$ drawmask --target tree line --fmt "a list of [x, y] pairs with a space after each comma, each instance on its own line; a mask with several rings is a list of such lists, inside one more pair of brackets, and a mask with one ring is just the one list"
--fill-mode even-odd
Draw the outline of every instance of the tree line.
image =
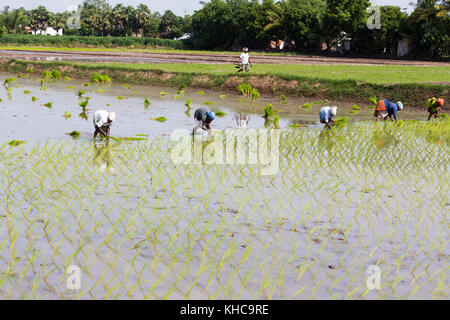
[[380, 9], [380, 24], [374, 28], [368, 26], [368, 21], [376, 21], [376, 11], [368, 10], [372, 6], [369, 0], [240, 0], [212, 0], [208, 2], [201, 2], [202, 8], [196, 11], [192, 15], [178, 16], [169, 10], [163, 13], [153, 12], [148, 6], [141, 4], [136, 7], [119, 4], [112, 6], [105, 0], [85, 0], [79, 9], [81, 13], [81, 30], [67, 29], [66, 21], [74, 12], [50, 13], [43, 5], [29, 11], [24, 8], [12, 9], [5, 7], [0, 13], [0, 24], [4, 32], [13, 33], [25, 33], [25, 27], [30, 27], [33, 31], [44, 30], [48, 27], [63, 29], [65, 35], [98, 36], [134, 36], [173, 39], [189, 33], [191, 37], [186, 44], [196, 49], [227, 50], [247, 46], [254, 50], [267, 50], [271, 41], [284, 40], [285, 50], [300, 52], [318, 52], [325, 47], [335, 49], [341, 47], [343, 39], [351, 39], [351, 52], [356, 54], [373, 55], [396, 55], [398, 40], [405, 40], [413, 49], [413, 54], [419, 56], [448, 58], [450, 54], [450, 0], [421, 0], [411, 14], [402, 11], [400, 7], [383, 5]]

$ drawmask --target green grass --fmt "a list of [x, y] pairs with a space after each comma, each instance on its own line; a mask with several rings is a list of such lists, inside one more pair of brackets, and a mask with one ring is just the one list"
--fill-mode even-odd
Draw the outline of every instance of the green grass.
[[[450, 83], [450, 66], [431, 67], [427, 66], [364, 66], [342, 65], [274, 65], [267, 64], [263, 65], [255, 65], [250, 74], [263, 75], [269, 75], [289, 77], [294, 76], [300, 76], [311, 79], [344, 80], [351, 80], [376, 84], [415, 83], [440, 82], [446, 82]], [[101, 64], [89, 64], [93, 67], [99, 67], [124, 68], [132, 70], [161, 70], [171, 72], [180, 72], [206, 74], [236, 74], [233, 66], [208, 64], [136, 64], [114, 63], [103, 63]]]

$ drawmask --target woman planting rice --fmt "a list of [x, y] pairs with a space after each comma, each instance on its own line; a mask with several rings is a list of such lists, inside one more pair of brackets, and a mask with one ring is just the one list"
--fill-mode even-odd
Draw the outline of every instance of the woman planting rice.
[[438, 99], [434, 97], [430, 99], [429, 99], [427, 103], [427, 110], [429, 113], [428, 122], [433, 116], [436, 118], [438, 118], [442, 110], [442, 108], [444, 105], [444, 99]]
[[386, 99], [385, 99], [378, 101], [378, 102], [374, 115], [376, 117], [376, 121], [377, 123], [380, 119], [387, 120], [388, 116], [392, 121], [397, 121], [397, 113], [399, 110], [403, 110], [403, 106], [402, 102], [398, 101], [396, 104]]
[[208, 133], [211, 133], [211, 129], [210, 125], [211, 123], [215, 118], [215, 117], [214, 113], [209, 110], [208, 108], [202, 107], [197, 109], [196, 110], [194, 114], [194, 122], [195, 122], [193, 131], [193, 135], [195, 135], [198, 129], [202, 129], [208, 131]]
[[331, 129], [332, 127], [335, 123], [333, 119], [336, 116], [337, 112], [337, 108], [336, 106], [328, 107], [330, 106], [326, 106], [322, 108], [321, 107], [319, 117], [320, 123], [325, 124], [325, 126]]
[[100, 133], [105, 137], [109, 137], [110, 132], [110, 128], [116, 118], [116, 114], [113, 112], [109, 112], [105, 110], [98, 110], [94, 112], [93, 118], [94, 128], [95, 126], [94, 138], [94, 140], [99, 133]]

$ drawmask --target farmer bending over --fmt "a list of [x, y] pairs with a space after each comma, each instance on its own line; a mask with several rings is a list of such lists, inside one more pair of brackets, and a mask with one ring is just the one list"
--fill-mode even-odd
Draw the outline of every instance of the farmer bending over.
[[243, 50], [243, 51], [240, 56], [240, 59], [239, 64], [241, 65], [241, 69], [238, 70], [238, 72], [241, 72], [245, 70], [247, 72], [251, 71], [250, 70], [249, 67], [249, 63], [252, 68], [252, 62], [251, 64], [250, 58], [248, 52], [248, 48], [244, 47]]
[[337, 112], [337, 108], [336, 106], [328, 107], [330, 106], [326, 106], [320, 109], [320, 115], [319, 120], [320, 118], [320, 123], [325, 124], [325, 126], [331, 129], [332, 127], [335, 123], [333, 119], [336, 116]]
[[376, 121], [377, 123], [380, 119], [387, 120], [387, 118], [391, 119], [391, 120], [396, 122], [397, 120], [397, 112], [401, 110], [403, 110], [403, 106], [402, 102], [399, 101], [395, 104], [387, 99], [383, 99], [378, 102], [374, 115], [376, 117]]
[[427, 103], [427, 110], [429, 113], [428, 122], [433, 116], [436, 118], [438, 118], [442, 110], [442, 108], [444, 105], [444, 99], [437, 99], [434, 97], [430, 99], [429, 99]]
[[199, 128], [208, 131], [208, 133], [211, 133], [211, 129], [210, 125], [211, 123], [215, 118], [215, 117], [214, 113], [209, 110], [208, 108], [203, 107], [196, 109], [196, 110], [194, 114], [194, 121], [195, 123], [193, 131], [194, 136]]
[[96, 110], [93, 116], [94, 128], [95, 126], [94, 138], [94, 140], [99, 133], [103, 135], [105, 137], [109, 137], [110, 132], [110, 128], [114, 121], [115, 121], [116, 115], [114, 112], [109, 112], [105, 110]]

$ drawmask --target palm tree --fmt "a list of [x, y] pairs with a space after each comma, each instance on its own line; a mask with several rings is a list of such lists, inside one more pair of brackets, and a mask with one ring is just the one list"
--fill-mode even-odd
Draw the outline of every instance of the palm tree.
[[146, 36], [145, 35], [145, 27], [149, 24], [151, 17], [151, 12], [149, 8], [145, 5], [144, 4], [140, 4], [136, 9], [135, 14], [136, 14], [135, 19], [137, 29], [141, 31], [142, 33], [142, 37]]

